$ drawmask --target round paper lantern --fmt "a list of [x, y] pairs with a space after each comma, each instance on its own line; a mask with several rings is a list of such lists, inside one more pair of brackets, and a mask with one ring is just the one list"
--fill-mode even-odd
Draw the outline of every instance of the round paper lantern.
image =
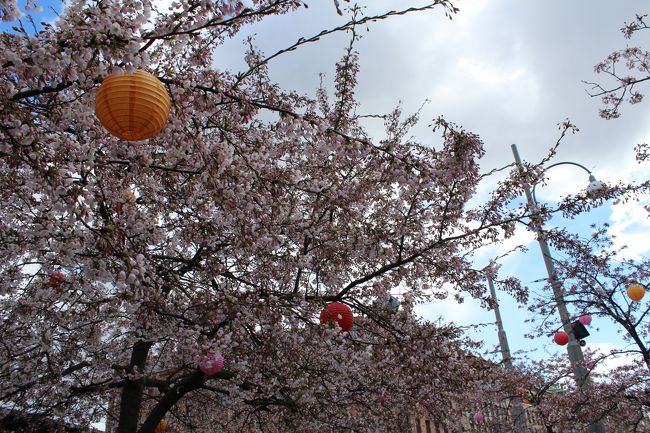
[[566, 332], [562, 331], [558, 331], [555, 335], [554, 338], [554, 342], [559, 345], [566, 345], [569, 341], [569, 336]]
[[586, 368], [590, 370], [592, 370], [594, 368], [595, 364], [596, 363], [592, 360], [591, 360], [586, 363]]
[[125, 73], [111, 75], [104, 79], [97, 93], [95, 108], [95, 112], [102, 125], [112, 134], [124, 140], [135, 141], [151, 138], [159, 133], [167, 122], [171, 106], [169, 94], [163, 84], [154, 76], [144, 71], [139, 70], [132, 74]]
[[592, 321], [592, 317], [588, 314], [586, 314], [579, 317], [579, 322], [584, 325], [589, 325]]
[[165, 418], [163, 418], [158, 424], [155, 429], [154, 432], [155, 433], [165, 433], [167, 430], [169, 425], [169, 421]]
[[122, 195], [122, 198], [125, 203], [132, 203], [136, 201], [136, 197], [135, 193], [131, 190], [125, 190]]
[[199, 362], [198, 367], [200, 371], [209, 376], [211, 376], [221, 371], [223, 367], [224, 359], [221, 353], [217, 352], [209, 351], [208, 354], [202, 357]]
[[49, 281], [49, 285], [56, 289], [60, 288], [65, 281], [65, 276], [63, 273], [59, 272], [55, 272], [50, 275]]
[[481, 411], [477, 411], [473, 416], [473, 418], [476, 423], [480, 423], [480, 422], [484, 421], [484, 416]]
[[630, 299], [634, 301], [639, 301], [644, 297], [645, 293], [645, 289], [642, 285], [638, 284], [631, 284], [627, 289], [627, 293]]
[[337, 323], [342, 330], [347, 332], [351, 330], [354, 322], [352, 311], [348, 306], [340, 302], [333, 302], [328, 304], [326, 308], [320, 312], [320, 323], [323, 324], [333, 322]]

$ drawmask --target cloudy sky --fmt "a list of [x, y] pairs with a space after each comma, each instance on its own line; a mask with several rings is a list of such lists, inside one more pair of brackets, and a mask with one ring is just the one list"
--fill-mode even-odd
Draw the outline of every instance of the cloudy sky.
[[[357, 46], [361, 59], [358, 93], [361, 114], [384, 114], [401, 101], [406, 112], [415, 111], [426, 101], [421, 124], [413, 133], [423, 141], [436, 141], [427, 126], [432, 118], [442, 115], [483, 137], [487, 151], [483, 166], [486, 171], [512, 162], [511, 144], [516, 143], [524, 160], [539, 160], [558, 137], [558, 123], [568, 118], [580, 128], [580, 132], [566, 138], [556, 161], [576, 161], [591, 169], [600, 180], [607, 181], [646, 179], [650, 173], [634, 161], [634, 144], [650, 140], [650, 103], [624, 108], [622, 119], [606, 121], [598, 117], [599, 99], [588, 97], [589, 86], [582, 81], [606, 82], [605, 77], [596, 75], [592, 67], [611, 52], [631, 44], [650, 46], [650, 38], [625, 40], [619, 29], [637, 14], [649, 12], [647, 1], [583, 0], [461, 0], [456, 4], [462, 11], [450, 22], [440, 10], [400, 17], [371, 25]], [[216, 68], [245, 69], [241, 57], [243, 36], [254, 35], [258, 46], [269, 55], [305, 36], [342, 24], [347, 18], [338, 16], [329, 0], [311, 0], [308, 8], [300, 13], [268, 20], [217, 50]], [[326, 73], [326, 81], [332, 79], [334, 63], [339, 59], [347, 43], [347, 35], [341, 34], [281, 57], [271, 65], [272, 77], [286, 87], [313, 94], [318, 85], [320, 73]], [[592, 221], [609, 221], [620, 242], [630, 245], [630, 255], [647, 255], [649, 242], [647, 213], [639, 203], [614, 206], [610, 204], [576, 221], [553, 221], [584, 232]], [[525, 340], [527, 314], [502, 294], [505, 324], [513, 350], [538, 348], [535, 357], [557, 352], [558, 348], [549, 341]], [[546, 277], [540, 253], [531, 234], [521, 230], [515, 240], [529, 245], [530, 251], [504, 261], [502, 275], [515, 275], [526, 283]], [[434, 319], [440, 316], [464, 325], [494, 321], [493, 316], [470, 300], [461, 305], [451, 301], [423, 306], [420, 310], [425, 318]], [[587, 186], [587, 175], [576, 167], [552, 168], [548, 184], [537, 191], [539, 200], [553, 201]], [[610, 323], [593, 324], [589, 345], [593, 349], [608, 349], [619, 346], [620, 337]], [[366, 15], [427, 2], [387, 0], [364, 1]], [[486, 350], [497, 343], [496, 334], [489, 325], [473, 335], [486, 341]], [[486, 251], [479, 266], [485, 265], [498, 250]], [[380, 125], [368, 125], [379, 132]]]
[[[357, 43], [361, 64], [357, 94], [360, 101], [359, 114], [380, 114], [388, 112], [401, 100], [405, 112], [414, 112], [426, 101], [420, 126], [412, 132], [423, 142], [436, 142], [429, 130], [429, 121], [441, 115], [480, 135], [488, 152], [481, 166], [486, 171], [512, 162], [511, 144], [516, 142], [523, 160], [538, 161], [558, 138], [557, 124], [568, 118], [581, 129], [578, 134], [566, 137], [556, 161], [576, 161], [591, 169], [600, 180], [614, 182], [618, 180], [646, 180], [650, 173], [634, 161], [633, 145], [650, 140], [650, 102], [624, 107], [622, 119], [606, 121], [598, 117], [599, 99], [588, 97], [586, 81], [607, 82], [605, 77], [596, 75], [592, 67], [614, 50], [637, 44], [650, 48], [650, 34], [630, 41], [623, 38], [619, 29], [636, 15], [650, 12], [647, 0], [460, 0], [455, 3], [461, 12], [450, 21], [438, 10], [398, 17], [371, 25], [360, 32], [363, 38]], [[253, 35], [259, 47], [269, 54], [288, 46], [301, 37], [343, 24], [349, 17], [337, 15], [331, 0], [306, 0], [310, 8], [287, 16], [270, 18], [249, 29], [216, 50], [215, 68], [243, 70], [243, 39]], [[347, 34], [338, 34], [280, 57], [270, 65], [272, 78], [285, 87], [313, 95], [323, 73], [330, 84], [336, 64], [348, 42]], [[553, 221], [584, 232], [591, 221], [609, 221], [620, 242], [630, 244], [630, 255], [647, 255], [650, 243], [648, 215], [638, 203], [614, 206], [610, 204], [576, 221]], [[502, 275], [515, 275], [527, 283], [545, 277], [541, 256], [531, 234], [521, 230], [515, 240], [529, 245], [530, 251], [503, 261]], [[541, 343], [524, 339], [526, 314], [506, 296], [502, 295], [505, 325], [513, 350], [540, 347], [540, 357], [558, 350], [550, 341]], [[423, 306], [420, 310], [424, 318], [435, 319], [440, 315], [464, 325], [494, 321], [493, 316], [471, 301], [458, 305], [450, 301]], [[587, 186], [587, 174], [574, 167], [558, 167], [548, 173], [553, 178], [536, 192], [539, 200], [553, 201]], [[359, 0], [366, 15], [428, 3], [414, 0]], [[611, 325], [602, 323], [589, 339], [591, 347], [614, 347], [621, 341]], [[485, 340], [488, 349], [496, 344], [496, 333], [486, 326], [477, 337]], [[484, 266], [497, 251], [486, 251], [477, 266]], [[368, 124], [370, 130], [380, 132], [380, 124]]]
[[[618, 29], [643, 9], [644, 0], [580, 0], [511, 1], [503, 0], [461, 0], [456, 3], [462, 11], [451, 21], [445, 19], [441, 9], [397, 18], [371, 25], [357, 46], [361, 56], [361, 67], [358, 94], [361, 104], [360, 112], [387, 112], [400, 100], [407, 110], [415, 111], [426, 99], [431, 101], [424, 110], [423, 119], [427, 120], [441, 114], [482, 136], [488, 151], [486, 166], [511, 162], [510, 143], [517, 143], [524, 158], [533, 160], [540, 157], [557, 136], [557, 123], [569, 117], [583, 132], [567, 141], [561, 157], [579, 159], [590, 168], [599, 168], [603, 177], [618, 174], [621, 168], [605, 167], [615, 162], [630, 165], [633, 144], [647, 138], [650, 128], [641, 126], [649, 108], [641, 106], [626, 109], [623, 118], [615, 122], [600, 120], [597, 115], [599, 99], [586, 96], [587, 85], [581, 82], [605, 79], [594, 74], [592, 66], [613, 51], [628, 44]], [[274, 78], [286, 87], [312, 93], [317, 86], [321, 71], [332, 79], [334, 62], [341, 56], [348, 37], [342, 34], [289, 54], [274, 62], [271, 69]], [[346, 17], [339, 17], [329, 0], [310, 0], [308, 8], [299, 13], [267, 20], [246, 33], [256, 35], [257, 44], [268, 54], [289, 45], [301, 36], [310, 35], [345, 22]], [[242, 68], [240, 39], [217, 49], [216, 68]], [[365, 14], [425, 3], [421, 1], [389, 0], [362, 1], [367, 7]], [[418, 132], [427, 140], [425, 120]]]

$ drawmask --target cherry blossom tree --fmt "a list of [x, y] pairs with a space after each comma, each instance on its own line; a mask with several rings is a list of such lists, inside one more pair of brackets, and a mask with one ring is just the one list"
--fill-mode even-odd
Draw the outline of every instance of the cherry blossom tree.
[[[617, 325], [622, 339], [614, 344], [619, 348], [603, 354], [587, 348], [585, 366], [589, 372], [590, 383], [581, 388], [576, 387], [571, 379], [572, 371], [564, 356], [551, 361], [534, 363], [534, 370], [541, 372], [527, 391], [530, 398], [549, 425], [562, 429], [577, 425], [585, 426], [597, 421], [603, 421], [609, 431], [623, 431], [638, 432], [647, 431], [650, 411], [650, 367], [648, 345], [648, 315], [650, 308], [646, 300], [634, 301], [627, 296], [626, 289], [632, 284], [644, 283], [648, 276], [648, 260], [624, 258], [625, 249], [614, 249], [606, 224], [601, 227], [593, 226], [593, 233], [586, 240], [565, 230], [555, 229], [551, 238], [556, 251], [555, 260], [556, 276], [564, 287], [564, 301], [574, 313], [573, 321], [578, 322], [580, 317], [589, 316], [594, 320], [587, 327], [590, 333], [595, 335], [603, 326]], [[530, 309], [536, 312], [539, 328], [535, 338], [546, 336], [560, 329], [550, 287], [546, 287], [541, 295], [530, 305]], [[556, 387], [557, 393], [547, 393], [550, 387]], [[621, 366], [611, 367], [613, 359]], [[558, 408], [569, 409], [564, 414]], [[527, 377], [536, 377], [532, 372]]]
[[559, 278], [564, 281], [566, 292], [565, 301], [572, 306], [577, 315], [591, 315], [597, 320], [602, 318], [619, 326], [623, 341], [632, 344], [633, 352], [639, 355], [650, 372], [650, 349], [648, 345], [650, 325], [650, 305], [646, 298], [639, 302], [628, 298], [627, 289], [634, 284], [646, 284], [650, 275], [648, 269], [648, 260], [644, 258], [634, 259], [625, 257], [625, 249], [614, 249], [612, 240], [608, 233], [608, 224], [601, 227], [594, 226], [592, 234], [587, 240], [565, 232], [562, 237], [556, 236], [556, 241], [562, 239], [562, 256], [556, 261]]
[[[588, 92], [593, 97], [601, 97], [604, 107], [599, 111], [600, 116], [606, 119], [615, 119], [621, 116], [620, 108], [624, 103], [637, 104], [643, 101], [644, 95], [639, 88], [643, 87], [643, 83], [650, 80], [650, 52], [639, 46], [634, 46], [612, 52], [609, 56], [594, 67], [596, 73], [606, 75], [608, 79], [607, 84], [594, 82], [585, 82], [592, 87]], [[626, 39], [630, 39], [634, 36], [648, 30], [647, 14], [637, 14], [634, 20], [623, 25], [621, 31]], [[635, 148], [637, 161], [646, 161], [650, 156], [650, 147], [648, 143], [639, 143]]]
[[518, 377], [518, 391], [524, 399], [526, 410], [532, 420], [531, 425], [543, 428], [545, 432], [554, 433], [569, 431], [586, 433], [595, 421], [601, 421], [609, 433], [622, 431], [634, 433], [646, 432], [649, 426], [648, 411], [649, 397], [646, 391], [650, 375], [645, 368], [632, 365], [624, 365], [599, 374], [596, 369], [590, 372], [591, 384], [585, 387], [578, 387], [573, 377], [573, 369], [564, 355], [548, 359], [524, 362], [520, 366], [521, 373]]
[[[421, 323], [412, 310], [417, 303], [446, 296], [448, 287], [486, 302], [485, 271], [472, 268], [474, 251], [512, 235], [516, 223], [531, 215], [530, 208], [513, 210], [512, 203], [541, 171], [535, 166], [511, 171], [482, 203], [474, 200], [478, 184], [501, 170], [480, 171], [479, 162], [485, 151], [479, 137], [443, 119], [435, 120], [432, 143], [419, 143], [408, 135], [418, 115], [403, 116], [399, 109], [383, 116], [387, 133], [378, 139], [361, 126], [354, 91], [359, 70], [355, 45], [359, 26], [412, 12], [438, 10], [450, 17], [458, 10], [447, 0], [366, 17], [355, 7], [338, 27], [305, 36], [285, 49], [266, 56], [250, 40], [244, 56], [248, 69], [238, 73], [220, 69], [213, 56], [214, 48], [268, 16], [291, 13], [308, 5], [298, 0], [210, 1], [181, 0], [159, 10], [151, 0], [72, 0], [55, 22], [34, 33], [19, 25], [0, 37], [0, 168], [0, 269], [0, 403], [4, 408], [81, 423], [104, 418], [120, 433], [151, 433], [165, 417], [177, 431], [405, 431], [411, 414], [420, 410], [438, 418], [455, 410], [451, 401], [465, 399], [462, 391], [470, 378], [485, 378], [486, 362], [468, 362], [467, 354], [474, 346], [456, 326]], [[167, 127], [154, 139], [127, 143], [107, 133], [92, 110], [98, 86], [108, 74], [144, 68], [159, 78], [171, 95], [172, 111]], [[348, 32], [351, 42], [336, 65], [333, 92], [324, 85], [313, 97], [282, 89], [269, 78], [270, 61], [336, 32]], [[342, 332], [334, 323], [319, 324], [319, 312], [332, 300], [347, 304], [358, 318], [352, 332]], [[210, 375], [197, 367], [203, 356], [219, 352], [225, 357], [223, 369]], [[15, 1], [1, 0], [2, 19], [16, 19]], [[586, 196], [559, 209], [577, 212], [588, 207], [591, 199]], [[390, 294], [401, 289], [400, 310], [387, 307]], [[523, 302], [527, 293], [513, 283], [510, 292]]]
[[[602, 98], [604, 108], [600, 110], [600, 116], [607, 119], [618, 118], [620, 114], [620, 106], [626, 102], [632, 104], [640, 103], [643, 99], [643, 95], [639, 89], [640, 85], [646, 81], [650, 80], [650, 52], [638, 46], [630, 47], [612, 52], [602, 61], [595, 66], [595, 73], [604, 74], [609, 80], [607, 84], [588, 82], [592, 87], [590, 92], [591, 96]], [[626, 39], [630, 39], [638, 33], [648, 30], [647, 15], [636, 15], [634, 20], [625, 24], [621, 31]]]

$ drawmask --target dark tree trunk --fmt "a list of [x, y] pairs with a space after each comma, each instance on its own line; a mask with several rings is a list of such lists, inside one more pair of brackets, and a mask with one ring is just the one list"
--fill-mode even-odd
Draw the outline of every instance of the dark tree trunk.
[[[140, 414], [144, 384], [142, 380], [127, 381], [122, 390], [119, 418], [117, 433], [133, 433], [137, 431]], [[152, 343], [150, 342], [138, 341], [133, 347], [130, 364], [130, 371], [142, 373], [145, 368], [147, 359]]]

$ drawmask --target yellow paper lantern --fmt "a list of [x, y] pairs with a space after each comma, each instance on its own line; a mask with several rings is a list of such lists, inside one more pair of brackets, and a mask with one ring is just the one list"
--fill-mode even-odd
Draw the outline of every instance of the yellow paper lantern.
[[636, 284], [631, 284], [627, 289], [627, 293], [630, 299], [637, 302], [641, 300], [645, 294], [645, 289], [642, 285]]
[[111, 75], [104, 79], [99, 89], [96, 97], [95, 112], [101, 123], [110, 133], [124, 140], [133, 141], [148, 139], [159, 133], [167, 122], [171, 106], [170, 97], [165, 87], [154, 75], [138, 69], [134, 74], [123, 73]]
[[157, 433], [165, 433], [167, 430], [169, 425], [169, 421], [165, 418], [163, 418], [158, 424], [155, 429], [154, 432]]

